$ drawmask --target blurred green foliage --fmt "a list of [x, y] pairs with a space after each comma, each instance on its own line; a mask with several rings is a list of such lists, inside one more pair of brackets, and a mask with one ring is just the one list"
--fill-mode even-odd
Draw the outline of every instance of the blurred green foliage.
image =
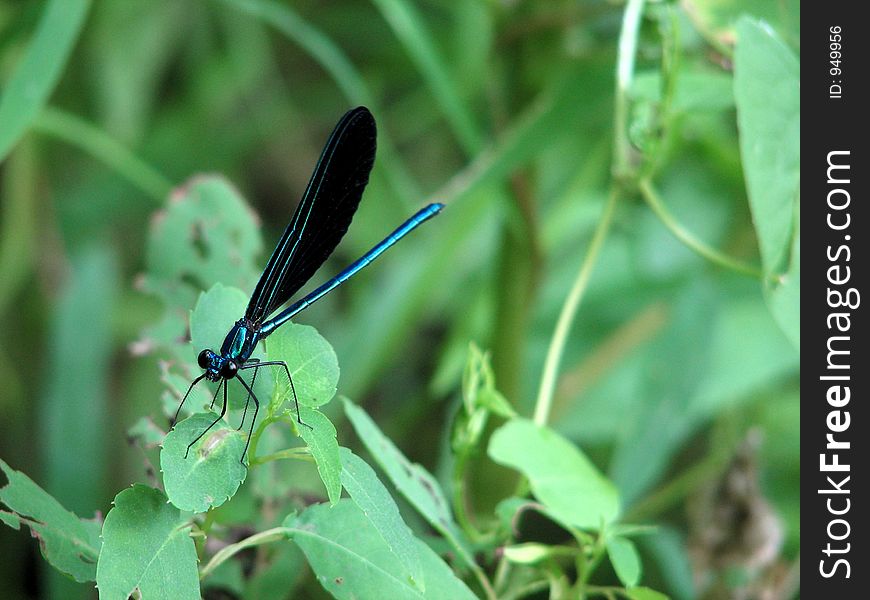
[[[189, 345], [168, 349], [153, 340], [183, 338], [199, 291], [219, 282], [249, 291], [304, 187], [329, 129], [348, 107], [365, 103], [379, 120], [379, 156], [355, 223], [317, 281], [350, 262], [429, 199], [448, 203], [442, 216], [297, 319], [314, 325], [335, 348], [341, 368], [338, 392], [362, 404], [390, 441], [452, 495], [458, 483], [449, 452], [458, 428], [473, 424], [476, 404], [464, 407], [471, 341], [488, 352], [494, 393], [521, 416], [541, 418], [582, 450], [619, 490], [625, 523], [658, 525], [632, 541], [615, 536], [596, 582], [632, 581], [638, 552], [642, 583], [681, 600], [727, 588], [736, 568], [753, 587], [791, 591], [799, 546], [799, 202], [798, 1], [578, 2], [537, 0], [524, 2], [378, 0], [372, 3], [259, 0], [112, 2], [26, 0], [0, 3], [0, 428], [0, 456], [83, 519], [106, 513], [115, 494], [134, 481], [154, 483], [146, 466], [167, 423], [159, 418], [187, 382], [162, 361], [194, 361]], [[0, 597], [93, 598], [93, 589], [46, 570], [28, 533], [0, 528]], [[509, 512], [518, 476], [468, 445], [460, 495], [469, 513], [446, 527], [472, 531]], [[260, 498], [327, 499], [314, 469], [286, 461], [262, 466], [214, 516], [215, 522], [248, 523]], [[325, 596], [307, 568], [319, 549], [265, 548], [244, 597]], [[515, 570], [484, 564], [496, 587], [522, 570], [539, 543], [555, 549], [571, 537], [549, 519], [525, 510], [514, 541]], [[759, 548], [739, 546], [747, 523], [711, 523], [710, 515], [730, 502], [764, 506], [776, 518], [759, 532], [775, 558], [759, 565]], [[217, 172], [249, 201], [255, 213], [229, 195], [204, 195], [213, 204], [189, 211], [178, 195], [221, 180], [191, 177]], [[363, 418], [335, 401], [323, 410], [337, 426], [339, 443], [363, 451], [372, 439], [355, 440]], [[729, 495], [728, 478], [739, 470], [757, 485], [749, 499]], [[200, 263], [177, 247], [185, 229], [197, 231]], [[401, 514], [416, 533], [432, 531], [407, 502], [399, 500]], [[463, 439], [484, 442], [502, 419], [492, 416]], [[243, 574], [228, 566], [212, 576], [239, 590]], [[282, 447], [269, 428], [260, 441], [264, 453]], [[133, 424], [142, 431], [144, 448], [126, 441]], [[355, 506], [340, 502], [347, 523], [361, 518]], [[652, 591], [634, 587], [631, 597], [652, 598]], [[287, 527], [323, 517], [311, 511]], [[209, 211], [233, 218], [208, 222]], [[578, 300], [575, 318], [564, 302]], [[440, 568], [426, 562], [409, 570]]]

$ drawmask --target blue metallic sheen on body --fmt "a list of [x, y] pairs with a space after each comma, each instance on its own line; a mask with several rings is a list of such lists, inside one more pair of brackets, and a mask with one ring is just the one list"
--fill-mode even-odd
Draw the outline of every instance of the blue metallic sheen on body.
[[405, 236], [427, 220], [435, 216], [444, 208], [444, 204], [438, 203], [431, 203], [416, 213], [383, 240], [337, 275], [263, 324], [258, 333], [260, 339], [264, 338], [284, 323], [334, 289], [365, 267]]
[[255, 329], [253, 324], [244, 318], [237, 321], [229, 331], [221, 347], [220, 354], [208, 350], [208, 366], [205, 373], [206, 378], [214, 382], [219, 381], [223, 367], [230, 360], [241, 366], [249, 360], [258, 343], [281, 325], [343, 283], [372, 262], [393, 245], [424, 222], [439, 213], [445, 206], [440, 203], [432, 203], [420, 210], [368, 252], [337, 275], [262, 325], [259, 329]]
[[[281, 325], [343, 283], [424, 222], [439, 213], [445, 206], [440, 203], [432, 203], [420, 210], [364, 255], [325, 283], [270, 319], [271, 315], [294, 296], [332, 253], [346, 232], [357, 209], [374, 163], [376, 146], [376, 123], [366, 107], [358, 107], [344, 114], [329, 139], [298, 207], [259, 279], [243, 316], [231, 328], [224, 340], [219, 352], [204, 348], [197, 356], [197, 363], [205, 372], [192, 381], [179, 405], [172, 422], [176, 421], [185, 402], [196, 384], [205, 379], [218, 384], [210, 408], [214, 406], [219, 393], [223, 388], [223, 401], [220, 415], [186, 447], [185, 459], [193, 446], [227, 414], [229, 381], [235, 378], [247, 393], [241, 428], [245, 421], [249, 402], [253, 399], [255, 407], [241, 461], [243, 465], [260, 407], [254, 388], [258, 369], [262, 367], [281, 367], [289, 381], [299, 424], [312, 428], [301, 420], [298, 398], [288, 364], [280, 360], [262, 360], [251, 357], [258, 343]], [[254, 370], [249, 384], [241, 373], [247, 369]]]
[[207, 366], [204, 375], [209, 381], [216, 382], [221, 379], [220, 372], [224, 362], [227, 360], [210, 350], [206, 350], [207, 356]]
[[254, 330], [244, 319], [240, 319], [233, 326], [228, 333], [220, 350], [220, 354], [223, 359], [231, 359], [241, 364], [248, 360], [253, 352], [261, 336], [258, 331]]

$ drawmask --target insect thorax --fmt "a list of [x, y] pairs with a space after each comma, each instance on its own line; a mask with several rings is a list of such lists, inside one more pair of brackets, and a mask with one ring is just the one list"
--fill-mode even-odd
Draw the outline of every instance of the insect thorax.
[[233, 326], [228, 333], [221, 348], [221, 357], [227, 359], [231, 359], [239, 363], [244, 363], [252, 354], [259, 338], [258, 332], [252, 328], [250, 324], [244, 319], [240, 319]]

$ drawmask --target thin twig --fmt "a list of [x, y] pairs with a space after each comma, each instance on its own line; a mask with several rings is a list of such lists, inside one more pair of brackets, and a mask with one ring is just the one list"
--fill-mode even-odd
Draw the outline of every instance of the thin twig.
[[221, 564], [237, 553], [247, 548], [285, 539], [289, 536], [292, 530], [285, 527], [276, 527], [253, 535], [238, 542], [227, 546], [218, 551], [204, 567], [200, 570], [200, 580], [204, 579]]
[[548, 350], [537, 398], [533, 421], [540, 426], [546, 424], [551, 411], [559, 367], [566, 342], [573, 322], [604, 241], [608, 233], [619, 195], [619, 187], [613, 185], [584, 259], [560, 313]]
[[701, 256], [719, 266], [744, 275], [759, 279], [763, 277], [762, 272], [757, 268], [734, 259], [714, 249], [698, 239], [680, 223], [676, 219], [666, 208], [655, 188], [650, 180], [645, 178], [639, 182], [639, 188], [643, 197], [649, 206], [662, 222], [671, 232], [676, 237], [689, 248]]

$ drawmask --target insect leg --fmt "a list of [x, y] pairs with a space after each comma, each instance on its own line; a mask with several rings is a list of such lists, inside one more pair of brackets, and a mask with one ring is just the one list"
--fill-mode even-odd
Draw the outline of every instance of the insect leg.
[[200, 376], [193, 380], [179, 405], [174, 417], [173, 417], [171, 422], [170, 427], [173, 427], [176, 422], [181, 409], [184, 403], [195, 385], [205, 377], [205, 374], [200, 375]]
[[297, 422], [312, 430], [311, 426], [301, 420], [301, 416], [298, 401], [298, 399], [290, 372], [287, 364], [283, 361], [269, 361], [267, 362], [262, 362], [258, 363], [257, 367], [266, 366], [280, 366], [284, 369], [290, 383], [291, 391], [293, 396], [297, 414]]
[[250, 397], [254, 400], [255, 405], [255, 409], [245, 447], [242, 455], [239, 461], [245, 466], [244, 459], [245, 455], [249, 446], [257, 416], [259, 409], [259, 402], [251, 387], [240, 377], [236, 377], [248, 392]]
[[218, 387], [218, 391], [223, 384], [224, 391], [222, 409], [220, 415], [198, 436], [188, 445], [185, 454], [185, 459], [187, 458], [190, 448], [198, 441], [218, 422], [223, 418], [226, 413], [227, 407], [227, 386], [225, 380], [221, 379]]
[[[242, 419], [240, 424], [237, 430], [241, 430], [246, 416], [251, 397], [251, 392], [249, 392], [247, 397]], [[258, 372], [259, 364], [253, 365], [254, 371], [251, 382], [250, 387], [253, 390], [255, 383]], [[259, 363], [259, 359], [249, 359], [249, 362], [253, 361], [254, 362]]]
[[216, 390], [211, 403], [208, 410], [212, 410], [214, 406], [217, 396], [221, 388], [221, 387], [220, 383]]

